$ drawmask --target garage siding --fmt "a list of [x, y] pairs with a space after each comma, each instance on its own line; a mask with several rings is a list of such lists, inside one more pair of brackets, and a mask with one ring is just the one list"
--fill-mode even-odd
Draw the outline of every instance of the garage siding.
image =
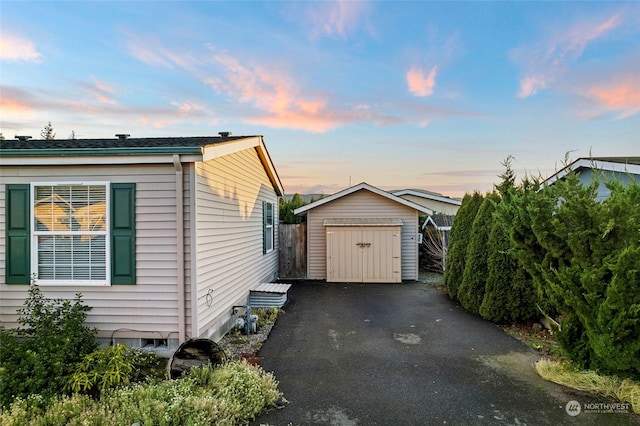
[[309, 279], [326, 279], [326, 230], [324, 224], [324, 219], [339, 218], [397, 218], [402, 220], [402, 280], [418, 280], [418, 246], [417, 242], [418, 226], [418, 211], [367, 190], [363, 189], [309, 210], [307, 214], [307, 250], [308, 256], [307, 275]]

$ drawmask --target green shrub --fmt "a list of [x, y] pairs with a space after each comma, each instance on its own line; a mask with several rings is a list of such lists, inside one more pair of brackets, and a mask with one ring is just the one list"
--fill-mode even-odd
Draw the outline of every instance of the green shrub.
[[591, 337], [590, 342], [595, 354], [603, 363], [606, 359], [607, 370], [626, 375], [630, 372], [640, 376], [640, 291], [638, 287], [640, 283], [640, 246], [623, 248], [613, 269], [614, 273], [611, 281], [606, 290], [606, 299], [598, 306], [596, 321], [596, 331]]
[[299, 193], [296, 193], [291, 199], [287, 201], [284, 197], [280, 199], [279, 208], [279, 220], [284, 222], [286, 224], [298, 224], [302, 222], [303, 216], [296, 215], [292, 212], [296, 209], [305, 205], [305, 202]]
[[537, 179], [525, 179], [511, 198], [508, 204], [509, 210], [508, 215], [502, 220], [510, 222], [510, 252], [531, 277], [537, 303], [541, 310], [548, 315], [553, 316], [557, 315], [557, 302], [549, 290], [542, 273], [542, 268], [549, 268], [546, 258], [547, 251], [535, 235], [550, 235], [553, 231], [551, 227], [551, 220], [557, 201], [554, 187], [541, 188]]
[[473, 222], [470, 236], [470, 240], [465, 258], [465, 264], [462, 282], [458, 289], [457, 298], [462, 306], [468, 311], [477, 314], [484, 297], [488, 274], [488, 255], [491, 249], [488, 245], [489, 233], [493, 220], [493, 213], [500, 200], [499, 195], [495, 192], [487, 195], [480, 207]]
[[101, 394], [108, 389], [142, 381], [151, 376], [154, 368], [158, 365], [159, 360], [154, 353], [135, 348], [131, 348], [123, 344], [119, 344], [97, 350], [85, 356], [83, 360], [77, 364], [77, 368], [70, 378], [67, 386], [70, 391], [77, 393], [86, 393], [93, 396]]
[[245, 362], [230, 362], [214, 369], [210, 367], [194, 368], [176, 380], [157, 380], [108, 390], [97, 400], [78, 394], [68, 397], [54, 398], [46, 410], [38, 399], [16, 400], [10, 408], [0, 412], [0, 425], [129, 425], [134, 424], [161, 425], [228, 425], [247, 424], [259, 414], [276, 403], [282, 396], [273, 375]]
[[502, 199], [494, 214], [487, 246], [489, 251], [487, 263], [488, 274], [484, 298], [480, 307], [479, 312], [482, 317], [493, 322], [504, 324], [528, 320], [536, 317], [539, 313], [536, 307], [538, 300], [533, 284], [531, 276], [514, 255], [510, 236], [513, 227], [515, 211], [513, 207], [513, 199], [520, 190], [513, 187], [509, 187], [502, 191]]
[[258, 316], [257, 325], [258, 329], [267, 325], [271, 325], [275, 324], [277, 317], [283, 312], [281, 309], [274, 307], [270, 308], [260, 308], [252, 309], [252, 313]]
[[453, 300], [457, 300], [458, 289], [463, 279], [466, 260], [466, 256], [472, 225], [478, 210], [484, 198], [478, 191], [473, 194], [465, 194], [452, 226], [449, 245], [446, 258], [446, 267], [444, 275], [444, 283], [449, 297]]
[[501, 324], [519, 322], [535, 318], [538, 314], [536, 307], [536, 299], [532, 281], [530, 276], [509, 251], [510, 241], [504, 224], [497, 220], [493, 225], [489, 236], [488, 245], [491, 249], [487, 263], [488, 274], [484, 297], [478, 312], [483, 318]]
[[127, 346], [123, 344], [119, 344], [98, 350], [86, 355], [70, 378], [68, 386], [72, 392], [78, 393], [83, 392], [94, 394], [98, 394], [103, 392], [109, 388], [126, 385], [130, 383], [130, 375], [133, 369], [131, 362], [126, 359]]
[[81, 294], [77, 294], [73, 302], [61, 299], [45, 299], [38, 286], [32, 285], [29, 290], [27, 298], [24, 303], [24, 307], [19, 310], [21, 329], [0, 329], [0, 405], [5, 408], [16, 398], [25, 398], [32, 394], [39, 394], [46, 400], [62, 392], [69, 377], [73, 372], [78, 362], [97, 347], [95, 336], [96, 330], [85, 325], [86, 316], [90, 308], [82, 304]]
[[[638, 297], [635, 257], [640, 243], [640, 186], [633, 182], [625, 187], [617, 181], [606, 182], [611, 195], [602, 201], [597, 197], [601, 176], [596, 172], [591, 184], [584, 186], [575, 174], [570, 173], [550, 188], [545, 188], [533, 197], [528, 210], [537, 244], [544, 249], [544, 256], [534, 269], [544, 286], [544, 292], [560, 314], [559, 342], [574, 362], [579, 366], [615, 374], [640, 375], [640, 365], [637, 361], [640, 348], [640, 335], [637, 331], [640, 323], [640, 305]], [[525, 257], [539, 258], [538, 254], [529, 254]]]

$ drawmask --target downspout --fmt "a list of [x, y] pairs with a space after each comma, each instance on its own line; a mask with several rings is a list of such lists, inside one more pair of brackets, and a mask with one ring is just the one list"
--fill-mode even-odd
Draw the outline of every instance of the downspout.
[[183, 343], [186, 339], [185, 296], [184, 237], [184, 222], [183, 181], [183, 170], [180, 155], [174, 153], [173, 161], [176, 172], [175, 200], [176, 208], [176, 231], [177, 277], [177, 298], [178, 334], [179, 344]]

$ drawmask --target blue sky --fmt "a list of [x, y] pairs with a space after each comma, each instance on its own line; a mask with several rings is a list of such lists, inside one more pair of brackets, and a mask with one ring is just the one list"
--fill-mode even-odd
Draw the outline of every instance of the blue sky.
[[217, 135], [222, 130], [238, 135], [262, 134], [287, 192], [332, 193], [363, 181], [384, 189], [424, 188], [455, 197], [474, 190], [489, 191], [502, 170], [501, 161], [513, 154], [514, 166], [521, 178], [525, 173], [549, 175], [560, 166], [567, 151], [571, 157], [640, 155], [640, 2], [484, 2], [376, 1], [262, 2], [164, 1], [60, 2], [0, 1], [0, 130], [7, 139], [21, 134], [39, 138], [41, 129], [50, 120], [58, 138], [67, 138], [73, 130], [78, 138], [112, 137], [117, 133], [129, 133], [133, 137]]

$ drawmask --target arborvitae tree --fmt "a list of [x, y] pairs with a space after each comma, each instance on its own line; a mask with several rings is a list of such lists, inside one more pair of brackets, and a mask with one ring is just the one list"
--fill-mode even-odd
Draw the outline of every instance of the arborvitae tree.
[[505, 168], [505, 172], [500, 175], [502, 181], [496, 188], [500, 194], [501, 199], [493, 216], [487, 247], [489, 251], [487, 263], [488, 275], [485, 290], [485, 295], [479, 310], [480, 315], [484, 318], [499, 323], [507, 323], [526, 320], [535, 317], [537, 312], [536, 305], [537, 300], [531, 277], [514, 256], [510, 237], [513, 225], [515, 212], [513, 201], [514, 197], [524, 189], [515, 187], [515, 180], [516, 176], [511, 165], [513, 157], [509, 155], [502, 164]]
[[44, 140], [51, 140], [55, 139], [55, 134], [53, 131], [53, 127], [51, 123], [51, 121], [49, 121], [42, 130], [41, 133], [41, 138]]
[[508, 202], [504, 197], [496, 209], [495, 219], [492, 225], [487, 246], [490, 251], [487, 262], [488, 274], [484, 298], [479, 310], [480, 315], [487, 320], [503, 324], [522, 321], [534, 318], [539, 314], [536, 307], [537, 299], [531, 276], [522, 266], [514, 256], [511, 248], [510, 232], [511, 222], [504, 220], [510, 217]]
[[547, 187], [541, 188], [538, 179], [526, 177], [522, 182], [518, 189], [510, 198], [509, 202], [505, 207], [509, 215], [502, 220], [512, 222], [509, 229], [510, 235], [510, 252], [517, 260], [519, 264], [531, 276], [539, 309], [546, 314], [552, 316], [557, 313], [557, 305], [548, 290], [541, 269], [545, 263], [546, 249], [541, 245], [533, 231], [534, 226], [539, 233], [552, 233], [551, 220], [553, 211], [557, 204], [557, 198], [554, 187]]
[[466, 310], [473, 313], [478, 314], [480, 306], [483, 300], [488, 276], [488, 270], [487, 265], [489, 249], [488, 244], [489, 231], [493, 222], [493, 213], [501, 197], [495, 191], [486, 196], [479, 209], [474, 220], [471, 231], [469, 244], [467, 248], [466, 261], [464, 270], [462, 283], [458, 289], [457, 298]]
[[465, 266], [465, 260], [472, 226], [477, 212], [484, 198], [478, 191], [471, 194], [465, 194], [452, 226], [446, 260], [446, 267], [444, 275], [444, 281], [447, 292], [450, 298], [454, 300], [457, 298], [458, 288], [462, 282]]
[[279, 216], [280, 220], [287, 224], [296, 224], [301, 223], [303, 218], [293, 213], [294, 210], [305, 205], [305, 202], [299, 193], [295, 193], [292, 199], [287, 201], [283, 198], [280, 199], [279, 210]]

